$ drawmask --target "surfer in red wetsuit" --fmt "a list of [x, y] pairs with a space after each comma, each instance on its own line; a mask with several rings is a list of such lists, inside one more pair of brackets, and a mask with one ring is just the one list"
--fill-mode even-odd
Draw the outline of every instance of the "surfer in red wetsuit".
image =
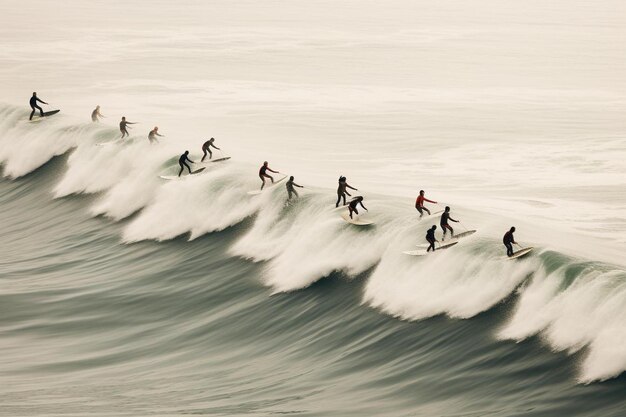
[[268, 163], [269, 162], [265, 161], [259, 171], [259, 176], [262, 181], [261, 189], [262, 191], [265, 185], [265, 178], [269, 178], [271, 181], [273, 185], [274, 181], [273, 177], [266, 173], [269, 171], [275, 173], [280, 173], [277, 171], [275, 171], [270, 168], [269, 169]]
[[38, 109], [41, 117], [44, 117], [43, 109], [39, 106], [38, 107], [37, 102], [39, 102], [45, 104], [49, 104], [44, 101], [38, 98], [36, 92], [33, 92], [33, 94], [29, 102], [32, 111], [30, 115], [29, 120], [32, 120], [36, 110]]
[[425, 194], [424, 190], [420, 190], [419, 195], [416, 200], [415, 207], [420, 214], [420, 219], [423, 215], [423, 211], [426, 211], [430, 216], [431, 214], [430, 210], [424, 207], [424, 201], [429, 202], [435, 204], [438, 202], [425, 198], [424, 194]]
[[505, 233], [504, 237], [503, 238], [503, 243], [507, 249], [507, 256], [510, 257], [512, 256], [514, 252], [513, 249], [512, 244], [517, 244], [514, 239], [513, 233], [516, 231], [515, 227], [511, 227], [509, 231]]

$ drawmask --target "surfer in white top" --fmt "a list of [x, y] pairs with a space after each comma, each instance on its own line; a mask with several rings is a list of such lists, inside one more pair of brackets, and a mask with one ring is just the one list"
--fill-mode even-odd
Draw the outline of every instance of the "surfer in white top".
[[352, 220], [353, 216], [353, 213], [359, 215], [357, 207], [360, 203], [360, 206], [367, 211], [369, 210], [363, 205], [363, 197], [361, 196], [355, 196], [350, 202], [348, 206], [349, 211], [349, 215]]
[[104, 118], [106, 116], [103, 116], [100, 112], [100, 105], [97, 105], [97, 106], [93, 111], [91, 115], [92, 122], [99, 122], [100, 118]]

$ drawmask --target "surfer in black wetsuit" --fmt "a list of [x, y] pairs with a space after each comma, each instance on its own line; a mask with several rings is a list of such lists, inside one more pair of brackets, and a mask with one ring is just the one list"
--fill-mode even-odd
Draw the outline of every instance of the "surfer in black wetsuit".
[[442, 241], [446, 240], [445, 239], [446, 234], [447, 230], [450, 230], [452, 239], [454, 236], [454, 231], [452, 227], [448, 224], [448, 221], [458, 222], [458, 220], [456, 220], [450, 217], [450, 207], [446, 205], [444, 212], [441, 217], [440, 220], [440, 226], [441, 226], [443, 230], [443, 234]]
[[188, 170], [190, 175], [192, 172], [187, 162], [195, 163], [188, 158], [189, 151], [187, 150], [180, 156], [179, 160], [180, 170], [178, 175], [180, 178], [185, 166]]
[[294, 176], [290, 176], [290, 177], [286, 184], [286, 188], [288, 193], [288, 200], [291, 200], [292, 196], [292, 194], [294, 194], [296, 198], [300, 198], [297, 192], [294, 188], [295, 187], [304, 188], [303, 186], [299, 185], [294, 182]]
[[103, 116], [100, 112], [100, 107], [98, 104], [97, 106], [93, 111], [91, 115], [92, 122], [99, 122], [100, 117], [101, 118], [103, 118], [106, 116]]
[[503, 238], [503, 243], [507, 249], [507, 256], [510, 257], [512, 256], [514, 252], [513, 249], [512, 244], [517, 244], [514, 239], [513, 233], [516, 231], [515, 227], [511, 227], [509, 231], [505, 233], [504, 237]]
[[212, 147], [218, 150], [220, 150], [220, 148], [216, 147], [214, 144], [215, 139], [214, 138], [210, 138], [209, 140], [205, 142], [202, 146], [203, 156], [201, 160], [202, 163], [205, 159], [207, 155], [208, 152], [209, 156], [209, 159], [212, 159], [212, 152], [210, 148]]
[[36, 92], [33, 92], [33, 94], [29, 102], [32, 111], [30, 115], [29, 120], [32, 120], [36, 110], [38, 109], [40, 113], [40, 117], [44, 117], [44, 113], [42, 108], [36, 104], [39, 102], [45, 104], [49, 104], [44, 101], [38, 98]]
[[427, 253], [428, 252], [432, 249], [432, 251], [435, 251], [435, 242], [437, 242], [436, 238], [435, 237], [435, 231], [437, 227], [438, 226], [434, 225], [427, 231], [426, 238], [430, 245], [427, 249]]
[[267, 160], [266, 162], [265, 160], [262, 166], [259, 171], [259, 176], [262, 181], [261, 189], [262, 191], [265, 185], [265, 178], [269, 178], [271, 181], [273, 185], [274, 181], [273, 177], [266, 173], [269, 171], [275, 173], [280, 173], [277, 171], [275, 171], [270, 168], [269, 168]]
[[338, 207], [341, 200], [342, 198], [343, 200], [343, 204], [345, 207], [346, 203], [346, 195], [350, 196], [352, 195], [347, 192], [347, 188], [357, 191], [357, 189], [347, 184], [347, 180], [345, 176], [340, 176], [338, 182], [338, 187], [337, 192], [338, 198], [336, 203], [336, 207]]
[[129, 134], [127, 130], [127, 128], [131, 128], [127, 125], [133, 124], [137, 124], [134, 122], [129, 122], [128, 120], [127, 122], [125, 117], [122, 117], [122, 119], [119, 125], [120, 130], [122, 134], [121, 138], [123, 139], [124, 137], [129, 136]]
[[350, 202], [348, 206], [349, 211], [349, 215], [352, 220], [353, 216], [353, 213], [358, 214], [357, 206], [360, 204], [367, 212], [369, 210], [363, 205], [362, 200], [363, 202], [363, 197], [361, 196], [355, 196]]
[[158, 128], [156, 125], [149, 133], [148, 138], [151, 144], [155, 142], [158, 143], [158, 141], [157, 137], [163, 137], [165, 136], [158, 133]]

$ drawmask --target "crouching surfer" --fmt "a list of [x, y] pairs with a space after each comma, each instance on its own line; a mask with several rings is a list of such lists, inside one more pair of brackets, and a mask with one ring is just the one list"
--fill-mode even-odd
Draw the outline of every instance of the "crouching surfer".
[[158, 131], [158, 126], [156, 126], [149, 132], [148, 137], [149, 141], [151, 144], [156, 142], [157, 144], [158, 142], [157, 136], [158, 137], [164, 137], [164, 135], [159, 134]]
[[187, 150], [180, 156], [179, 160], [180, 170], [178, 175], [180, 178], [185, 166], [188, 170], [190, 175], [192, 172], [187, 162], [195, 163], [188, 158], [189, 151]]
[[509, 231], [505, 233], [504, 237], [503, 238], [503, 243], [505, 246], [507, 250], [507, 256], [509, 257], [513, 256], [513, 252], [514, 253], [512, 244], [517, 244], [517, 242], [515, 242], [513, 233], [516, 231], [515, 227], [511, 227]]
[[432, 248], [432, 251], [435, 251], [435, 242], [438, 242], [435, 237], [435, 232], [437, 227], [438, 226], [434, 225], [427, 231], [426, 235], [426, 239], [429, 243], [430, 244], [428, 248], [427, 247], [427, 252], [429, 252]]
[[350, 218], [353, 219], [353, 212], [357, 215], [359, 215], [357, 207], [360, 204], [361, 207], [367, 211], [369, 210], [363, 205], [363, 197], [361, 196], [357, 196], [352, 199], [348, 205], [349, 213]]
[[279, 173], [279, 171], [275, 171], [270, 168], [269, 168], [267, 160], [266, 162], [265, 160], [262, 166], [259, 171], [259, 176], [262, 182], [261, 189], [262, 191], [264, 187], [266, 182], [265, 178], [269, 178], [271, 181], [273, 185], [274, 181], [273, 177], [266, 173], [269, 171], [273, 173]]

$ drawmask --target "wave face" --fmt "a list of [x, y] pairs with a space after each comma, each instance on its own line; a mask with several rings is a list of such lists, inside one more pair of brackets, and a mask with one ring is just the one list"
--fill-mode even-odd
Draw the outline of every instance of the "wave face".
[[515, 262], [504, 261], [497, 233], [490, 233], [493, 217], [460, 207], [465, 222], [485, 229], [451, 249], [419, 260], [401, 253], [420, 241], [431, 221], [418, 221], [404, 198], [372, 194], [366, 199], [376, 226], [368, 228], [351, 227], [338, 217], [332, 189], [306, 188], [297, 202], [287, 206], [283, 184], [255, 197], [245, 193], [257, 187], [253, 166], [235, 161], [211, 164], [204, 174], [167, 182], [157, 175], [177, 172], [172, 146], [151, 147], [146, 139], [134, 136], [129, 142], [95, 146], [116, 137], [116, 130], [103, 125], [75, 124], [61, 117], [36, 125], [22, 121], [24, 113], [7, 106], [3, 110], [2, 159], [5, 178], [0, 184], [0, 204], [3, 209], [1, 325], [3, 359], [0, 368], [6, 382], [0, 397], [9, 415], [51, 414], [51, 404], [63, 404], [63, 413], [124, 415], [243, 414], [300, 413], [314, 415], [361, 415], [524, 414], [531, 407], [540, 415], [618, 415], [626, 404], [623, 395], [626, 360], [626, 271], [617, 264], [587, 260], [539, 246], [537, 255]]

